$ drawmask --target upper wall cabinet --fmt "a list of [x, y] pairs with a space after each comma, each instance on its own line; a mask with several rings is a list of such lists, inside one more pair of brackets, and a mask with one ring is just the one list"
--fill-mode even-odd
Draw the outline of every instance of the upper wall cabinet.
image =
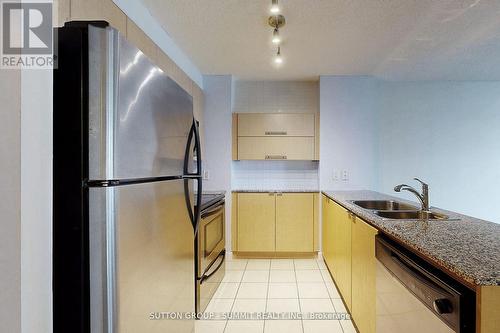
[[238, 114], [238, 137], [267, 136], [305, 136], [314, 137], [315, 127], [314, 114], [294, 114], [272, 113], [262, 113], [258, 114]]
[[233, 160], [319, 160], [319, 115], [311, 113], [240, 113], [233, 115]]

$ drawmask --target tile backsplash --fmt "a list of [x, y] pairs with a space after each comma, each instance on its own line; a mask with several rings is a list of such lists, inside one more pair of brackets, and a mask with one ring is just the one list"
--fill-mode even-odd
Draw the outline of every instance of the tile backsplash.
[[236, 161], [232, 163], [232, 190], [317, 190], [319, 187], [318, 166], [318, 162], [310, 161]]

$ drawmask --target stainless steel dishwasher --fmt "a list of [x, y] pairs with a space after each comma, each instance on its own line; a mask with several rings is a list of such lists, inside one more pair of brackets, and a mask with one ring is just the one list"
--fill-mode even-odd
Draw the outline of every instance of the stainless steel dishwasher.
[[376, 243], [377, 271], [377, 333], [419, 333], [423, 332], [436, 333], [462, 333], [475, 332], [475, 294], [465, 287], [459, 284], [419, 258], [382, 236], [377, 236]]

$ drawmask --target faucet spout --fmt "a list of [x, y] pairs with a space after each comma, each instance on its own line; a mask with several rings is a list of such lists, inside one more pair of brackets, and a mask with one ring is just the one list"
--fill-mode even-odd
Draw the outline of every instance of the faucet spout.
[[405, 184], [401, 184], [394, 187], [394, 191], [399, 192], [403, 191], [404, 190], [409, 192], [413, 194], [417, 197], [421, 204], [421, 210], [424, 211], [429, 211], [429, 195], [428, 184], [425, 183], [417, 178], [413, 178], [422, 184], [422, 194], [421, 194], [414, 188], [410, 186]]

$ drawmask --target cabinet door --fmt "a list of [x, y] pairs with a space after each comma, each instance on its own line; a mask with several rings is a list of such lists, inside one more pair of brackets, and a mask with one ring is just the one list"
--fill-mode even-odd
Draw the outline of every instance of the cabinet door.
[[332, 274], [333, 275], [334, 268], [332, 248], [334, 243], [333, 238], [333, 221], [332, 219], [333, 201], [323, 194], [322, 201], [322, 254], [327, 266]]
[[315, 114], [305, 114], [297, 113], [293, 114], [277, 113], [243, 113], [238, 115], [238, 136], [314, 136], [315, 130]]
[[314, 198], [314, 193], [279, 193], [276, 197], [276, 251], [287, 252], [312, 252], [313, 248], [314, 210], [313, 212]]
[[314, 160], [314, 137], [238, 137], [238, 159], [241, 160]]
[[275, 251], [275, 193], [238, 193], [238, 251], [247, 252], [271, 252]]
[[378, 231], [359, 218], [355, 218], [352, 224], [352, 308], [351, 310], [353, 318], [360, 332], [365, 333], [375, 333], [376, 328], [376, 268], [375, 245], [375, 237]]
[[351, 308], [351, 222], [352, 218], [348, 211], [341, 206], [335, 203], [333, 206], [332, 222], [333, 220], [333, 229], [332, 231], [333, 237], [332, 258], [333, 256], [332, 264], [334, 268], [333, 272], [334, 278], [346, 304], [349, 309]]

